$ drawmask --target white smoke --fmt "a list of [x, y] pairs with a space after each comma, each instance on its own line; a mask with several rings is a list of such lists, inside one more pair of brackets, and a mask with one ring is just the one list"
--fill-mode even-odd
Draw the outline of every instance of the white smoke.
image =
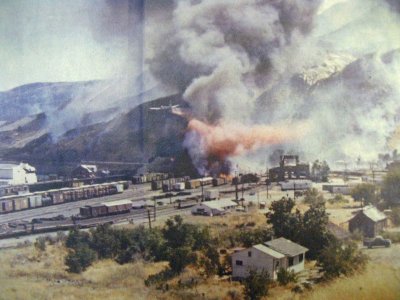
[[[387, 150], [387, 142], [396, 128], [400, 106], [399, 96], [400, 78], [400, 16], [393, 8], [393, 1], [384, 2], [376, 0], [330, 0], [320, 1], [298, 0], [200, 0], [196, 1], [178, 1], [171, 24], [162, 34], [155, 35], [159, 42], [150, 61], [150, 70], [165, 83], [184, 91], [184, 97], [191, 105], [197, 119], [213, 124], [225, 124], [234, 122], [248, 126], [259, 124], [273, 125], [282, 121], [291, 122], [306, 120], [312, 124], [310, 132], [299, 143], [281, 145], [282, 148], [304, 154], [306, 159], [322, 158], [332, 162], [339, 159], [355, 159], [360, 156], [366, 160], [375, 159], [378, 153]], [[204, 161], [204, 149], [199, 149], [193, 134], [189, 134], [186, 143], [195, 161]], [[267, 146], [252, 155], [247, 154], [231, 159], [262, 161], [257, 155], [264, 156], [273, 150]]]

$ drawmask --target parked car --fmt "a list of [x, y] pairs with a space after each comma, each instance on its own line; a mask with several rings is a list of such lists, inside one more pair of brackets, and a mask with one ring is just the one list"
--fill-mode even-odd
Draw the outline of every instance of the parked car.
[[365, 247], [371, 248], [375, 246], [379, 246], [390, 247], [391, 245], [391, 240], [389, 239], [385, 239], [381, 236], [376, 236], [375, 238], [369, 239], [365, 239], [363, 243]]

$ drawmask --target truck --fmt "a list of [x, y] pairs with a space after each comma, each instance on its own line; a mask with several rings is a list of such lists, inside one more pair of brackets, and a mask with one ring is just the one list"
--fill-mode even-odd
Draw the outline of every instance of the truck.
[[389, 239], [385, 239], [381, 236], [377, 236], [374, 238], [368, 239], [364, 239], [363, 244], [365, 246], [369, 248], [371, 248], [375, 246], [379, 246], [390, 247], [391, 245], [391, 240]]
[[215, 200], [219, 198], [219, 191], [217, 190], [207, 190], [204, 192], [204, 196], [205, 200]]

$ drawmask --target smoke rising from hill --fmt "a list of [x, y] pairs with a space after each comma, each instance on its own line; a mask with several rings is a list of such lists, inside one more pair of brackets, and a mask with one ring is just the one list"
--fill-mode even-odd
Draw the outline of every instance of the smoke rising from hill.
[[[226, 0], [204, 0], [200, 1], [178, 1], [173, 14], [172, 25], [166, 29], [167, 36], [159, 35], [163, 39], [150, 62], [150, 70], [163, 82], [184, 91], [184, 98], [192, 105], [194, 117], [208, 126], [223, 126], [224, 130], [243, 128], [243, 137], [251, 135], [255, 126], [275, 126], [283, 121], [295, 130], [298, 121], [308, 121], [311, 130], [297, 143], [297, 151], [305, 154], [305, 159], [325, 158], [332, 162], [338, 159], [351, 159], [360, 156], [366, 160], [374, 159], [379, 151], [386, 149], [388, 139], [397, 126], [398, 115], [400, 111], [399, 94], [400, 62], [399, 58], [400, 38], [400, 24], [399, 15], [390, 10], [390, 6], [374, 0], [338, 1], [327, 6], [323, 11], [319, 11], [319, 5], [328, 1], [286, 0], [242, 0], [233, 2]], [[209, 147], [199, 147], [199, 141], [213, 140], [213, 131], [197, 131], [190, 127], [186, 143], [199, 169], [205, 169], [200, 163], [207, 160]], [[242, 156], [242, 151], [227, 150], [226, 157], [234, 161], [236, 156]], [[265, 156], [273, 148], [263, 145], [256, 154]], [[283, 149], [287, 148], [286, 141], [281, 141]], [[228, 147], [235, 149], [240, 143]], [[253, 147], [246, 149], [252, 151]]]

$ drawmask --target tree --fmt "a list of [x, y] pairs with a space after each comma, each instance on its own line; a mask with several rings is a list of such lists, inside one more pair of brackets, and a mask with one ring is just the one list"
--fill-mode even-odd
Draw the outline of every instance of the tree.
[[281, 200], [271, 202], [270, 211], [266, 215], [268, 219], [266, 223], [271, 224], [276, 237], [283, 237], [295, 241], [299, 240], [301, 233], [302, 221], [302, 217], [299, 210], [297, 210], [293, 213], [292, 211], [295, 205], [295, 201], [290, 198], [283, 197]]
[[326, 182], [328, 181], [328, 177], [330, 172], [330, 168], [326, 161], [321, 162], [318, 160], [317, 160], [313, 162], [311, 169], [311, 176], [314, 181], [319, 182]]
[[390, 204], [399, 204], [400, 202], [400, 167], [395, 167], [391, 169], [390, 169], [387, 174], [384, 180], [382, 190], [382, 195], [385, 200]]
[[119, 247], [116, 233], [109, 224], [102, 224], [104, 225], [99, 225], [96, 229], [91, 231], [91, 248], [96, 251], [100, 259], [107, 258], [112, 258], [117, 255], [117, 252]]
[[167, 247], [176, 248], [187, 246], [192, 246], [194, 242], [194, 238], [195, 226], [188, 224], [184, 224], [181, 216], [177, 215], [172, 218], [169, 218], [166, 222], [166, 226], [162, 230], [163, 235], [167, 243]]
[[250, 270], [249, 273], [248, 277], [246, 277], [243, 283], [244, 285], [244, 294], [246, 299], [255, 300], [256, 300], [260, 299], [268, 294], [269, 286], [272, 282], [269, 275], [267, 271], [258, 272], [255, 270]]
[[316, 258], [322, 249], [327, 245], [330, 240], [334, 238], [329, 232], [327, 228], [328, 220], [328, 216], [325, 209], [324, 203], [313, 203], [303, 216], [298, 210], [292, 213], [295, 203], [292, 199], [282, 198], [281, 200], [275, 201], [271, 204], [270, 211], [267, 215], [268, 219], [267, 222], [271, 224], [276, 237], [283, 237], [292, 241], [300, 244], [308, 248], [307, 257], [310, 258]]
[[324, 279], [332, 279], [338, 277], [342, 275], [347, 276], [352, 274], [356, 271], [361, 270], [365, 267], [368, 260], [368, 257], [360, 251], [355, 243], [344, 244], [344, 243], [336, 239], [331, 241], [327, 247], [323, 249], [317, 260], [317, 265], [321, 267], [324, 273]]
[[184, 269], [187, 265], [191, 264], [196, 262], [197, 257], [195, 252], [193, 252], [191, 248], [187, 247], [178, 247], [180, 248], [171, 249], [170, 247], [168, 256], [169, 266], [171, 270], [172, 270], [174, 274], [180, 274]]
[[82, 245], [74, 249], [70, 249], [65, 259], [65, 263], [68, 267], [68, 271], [71, 272], [76, 273], [80, 273], [86, 270], [96, 259], [96, 253], [91, 249], [90, 249], [88, 245]]
[[378, 200], [378, 198], [376, 194], [376, 187], [374, 184], [368, 183], [361, 183], [363, 184], [359, 184], [352, 188], [351, 193], [351, 195], [355, 201], [359, 201], [363, 204], [377, 204]]
[[313, 205], [305, 212], [302, 219], [303, 223], [301, 227], [302, 232], [300, 238], [297, 242], [308, 248], [307, 257], [311, 259], [315, 259], [319, 255], [323, 248], [327, 246], [334, 237], [328, 230], [327, 226], [329, 221], [329, 218], [326, 212], [324, 204], [318, 203], [320, 204]]
[[90, 243], [90, 234], [87, 232], [81, 231], [78, 229], [74, 229], [70, 231], [66, 240], [66, 247], [74, 249], [79, 247], [82, 245], [89, 245]]

